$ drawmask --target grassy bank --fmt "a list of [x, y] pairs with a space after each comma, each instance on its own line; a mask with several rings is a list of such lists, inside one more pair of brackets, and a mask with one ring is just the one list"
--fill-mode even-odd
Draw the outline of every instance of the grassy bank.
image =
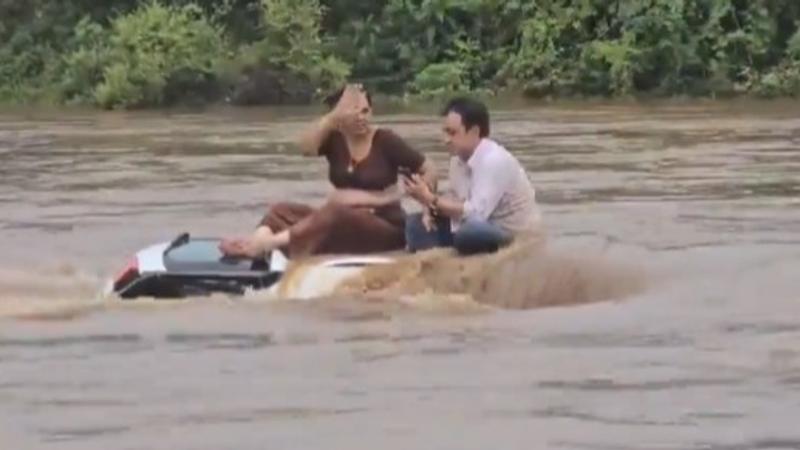
[[487, 96], [504, 93], [536, 98], [595, 98], [697, 96], [713, 97], [726, 96], [792, 97], [800, 93], [800, 2], [793, 0], [383, 0], [364, 2], [357, 0], [112, 0], [106, 1], [0, 0], [0, 102], [23, 104], [84, 105], [123, 109], [226, 102], [241, 104], [305, 104], [349, 78], [362, 81], [375, 91], [400, 99], [431, 100], [457, 91]]

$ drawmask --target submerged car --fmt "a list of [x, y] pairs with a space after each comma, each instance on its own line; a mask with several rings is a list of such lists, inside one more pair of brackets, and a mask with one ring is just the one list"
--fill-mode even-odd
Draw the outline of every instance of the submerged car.
[[107, 292], [124, 299], [147, 297], [162, 299], [204, 296], [219, 294], [242, 295], [249, 291], [265, 291], [279, 297], [308, 298], [324, 295], [330, 292], [343, 280], [359, 273], [365, 266], [391, 263], [395, 260], [389, 256], [368, 256], [333, 255], [313, 261], [300, 273], [288, 280], [284, 277], [290, 262], [282, 252], [276, 250], [267, 254], [265, 258], [252, 259], [226, 256], [218, 248], [221, 239], [206, 237], [193, 237], [184, 232], [173, 240], [152, 245], [138, 251], [107, 287]]

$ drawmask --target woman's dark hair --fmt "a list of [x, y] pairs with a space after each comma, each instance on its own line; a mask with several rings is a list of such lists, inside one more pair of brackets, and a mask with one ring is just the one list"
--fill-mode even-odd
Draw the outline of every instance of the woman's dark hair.
[[451, 111], [460, 115], [462, 123], [468, 132], [474, 126], [478, 126], [480, 137], [484, 138], [488, 136], [490, 132], [490, 125], [489, 114], [487, 108], [482, 102], [466, 97], [458, 97], [450, 100], [442, 110], [441, 115], [446, 117]]
[[[329, 109], [333, 109], [337, 104], [341, 98], [345, 90], [346, 86], [342, 86], [342, 87], [326, 97], [323, 101], [324, 104], [328, 106]], [[364, 88], [362, 88], [365, 95], [368, 103], [371, 108], [372, 105], [372, 101], [370, 93]]]

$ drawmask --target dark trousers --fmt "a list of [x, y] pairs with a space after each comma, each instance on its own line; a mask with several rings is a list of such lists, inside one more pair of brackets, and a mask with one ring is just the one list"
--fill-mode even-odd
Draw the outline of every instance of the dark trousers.
[[405, 231], [407, 249], [412, 252], [438, 247], [454, 247], [458, 253], [466, 255], [472, 254], [494, 252], [511, 242], [512, 236], [497, 226], [485, 221], [468, 219], [461, 224], [456, 232], [452, 232], [449, 218], [443, 217], [436, 218], [435, 229], [427, 231], [422, 222], [422, 213], [407, 216]]

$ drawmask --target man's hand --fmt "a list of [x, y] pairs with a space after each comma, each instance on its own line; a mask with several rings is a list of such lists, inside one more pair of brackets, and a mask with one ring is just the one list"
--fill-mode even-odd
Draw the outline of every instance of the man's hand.
[[445, 217], [451, 219], [461, 219], [464, 213], [464, 202], [457, 199], [437, 196], [419, 175], [414, 175], [409, 178], [404, 178], [405, 193], [417, 201], [427, 210], [434, 213], [438, 217]]
[[424, 208], [422, 215], [422, 223], [427, 232], [435, 229], [435, 221], [432, 215], [431, 206], [436, 197], [424, 179], [419, 174], [413, 174], [409, 177], [403, 177], [406, 194], [410, 196], [421, 204]]
[[422, 223], [425, 230], [430, 232], [436, 229], [436, 225], [435, 220], [430, 210], [430, 209], [425, 208], [422, 214]]
[[408, 195], [423, 205], [424, 207], [429, 208], [435, 199], [435, 195], [431, 191], [427, 183], [417, 174], [413, 174], [409, 177], [404, 177], [403, 180], [406, 193]]

